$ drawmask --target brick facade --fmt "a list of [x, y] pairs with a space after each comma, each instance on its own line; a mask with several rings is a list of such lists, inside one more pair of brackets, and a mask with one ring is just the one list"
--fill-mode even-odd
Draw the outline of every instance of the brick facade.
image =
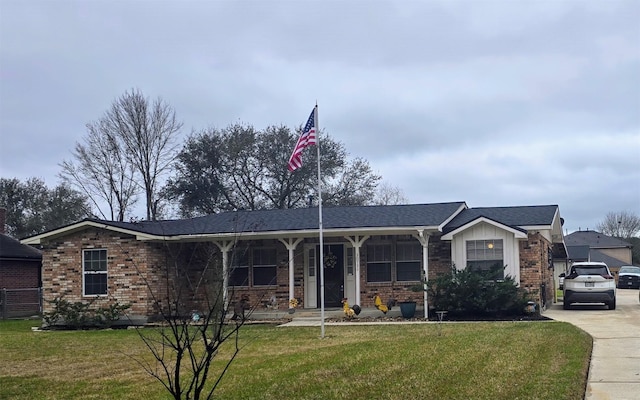
[[553, 301], [553, 270], [549, 268], [548, 262], [550, 255], [551, 243], [539, 233], [528, 233], [528, 240], [519, 242], [520, 262], [520, 286], [528, 292], [531, 299], [541, 305], [548, 304]]
[[[50, 302], [56, 298], [62, 298], [71, 302], [87, 302], [93, 300], [95, 305], [100, 307], [115, 303], [132, 305], [129, 312], [135, 315], [151, 315], [154, 311], [153, 302], [149, 296], [150, 288], [159, 292], [163, 286], [161, 277], [158, 273], [158, 266], [165, 265], [166, 255], [163, 247], [156, 244], [138, 241], [133, 236], [100, 229], [88, 229], [83, 231], [72, 233], [59, 240], [54, 240], [43, 244], [42, 280], [43, 284], [43, 312], [49, 312], [53, 309]], [[107, 297], [83, 296], [82, 281], [83, 277], [82, 260], [83, 249], [107, 249]]]
[[[132, 315], [151, 317], [158, 314], [159, 309], [179, 297], [174, 289], [180, 291], [180, 304], [176, 304], [179, 313], [197, 310], [202, 302], [220, 299], [222, 278], [222, 259], [220, 250], [212, 242], [162, 243], [139, 241], [135, 236], [104, 229], [88, 228], [43, 243], [42, 281], [43, 285], [44, 312], [51, 311], [51, 300], [60, 297], [72, 302], [93, 300], [96, 306], [104, 306], [115, 302], [132, 305], [128, 312]], [[530, 233], [527, 241], [519, 241], [520, 263], [520, 284], [539, 305], [544, 297], [550, 302], [553, 298], [552, 270], [547, 267], [550, 243], [542, 234]], [[288, 308], [289, 292], [289, 253], [283, 244], [277, 240], [262, 240], [251, 244], [276, 248], [276, 281], [274, 285], [251, 287], [229, 287], [229, 295], [232, 303], [244, 295], [249, 296], [249, 304], [263, 306], [274, 296], [280, 309]], [[373, 295], [378, 292], [385, 303], [389, 298], [400, 302], [409, 299], [421, 301], [424, 293], [410, 290], [420, 282], [397, 282], [367, 283], [366, 279], [367, 243], [360, 251], [360, 295], [362, 307], [373, 307]], [[83, 296], [82, 289], [83, 272], [82, 265], [82, 252], [88, 249], [107, 249], [107, 296], [97, 297]], [[452, 265], [451, 242], [442, 240], [440, 235], [433, 235], [429, 241], [429, 279], [450, 271]], [[304, 299], [304, 242], [299, 244], [294, 253], [294, 297]], [[340, 239], [332, 239], [328, 243], [345, 243]], [[392, 242], [397, 238], [385, 237]], [[314, 239], [306, 239], [310, 243], [314, 243]]]

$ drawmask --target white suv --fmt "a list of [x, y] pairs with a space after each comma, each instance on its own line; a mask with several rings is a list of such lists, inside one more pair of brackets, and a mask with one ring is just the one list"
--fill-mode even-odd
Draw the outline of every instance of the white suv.
[[563, 309], [569, 309], [572, 303], [605, 303], [611, 311], [616, 308], [616, 285], [615, 280], [606, 264], [601, 262], [576, 262], [571, 267], [568, 275], [565, 276], [563, 288]]

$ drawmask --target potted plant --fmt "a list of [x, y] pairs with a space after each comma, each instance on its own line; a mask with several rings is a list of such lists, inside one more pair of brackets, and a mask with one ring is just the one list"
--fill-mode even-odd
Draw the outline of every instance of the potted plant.
[[406, 319], [413, 318], [415, 314], [417, 302], [412, 299], [414, 298], [410, 297], [404, 301], [398, 302], [402, 316]]

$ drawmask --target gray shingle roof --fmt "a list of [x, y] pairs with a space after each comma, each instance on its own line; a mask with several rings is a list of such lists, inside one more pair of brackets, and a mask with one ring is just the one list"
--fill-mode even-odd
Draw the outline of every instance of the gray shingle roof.
[[617, 268], [623, 265], [629, 264], [623, 261], [594, 249], [590, 249], [590, 261], [597, 262], [602, 262], [606, 263], [610, 267]]
[[[89, 220], [147, 234], [171, 236], [179, 235], [245, 232], [265, 232], [307, 230], [318, 229], [318, 207], [309, 208], [245, 211], [228, 212], [189, 219], [181, 220], [130, 222], [117, 222], [97, 220]], [[323, 229], [382, 227], [439, 226], [466, 203], [463, 202], [403, 205], [323, 207]]]
[[571, 246], [567, 245], [568, 258], [574, 261], [588, 261], [589, 257], [590, 250], [588, 245], [573, 245]]
[[0, 259], [9, 259], [16, 260], [14, 259], [31, 260], [41, 260], [42, 256], [41, 252], [32, 246], [22, 244], [17, 240], [5, 234], [0, 234]]
[[627, 247], [631, 247], [631, 244], [623, 240], [614, 237], [608, 236], [596, 231], [588, 230], [586, 231], [577, 231], [565, 236], [565, 243], [568, 245], [587, 245], [593, 248], [608, 248]]
[[488, 207], [470, 208], [463, 211], [447, 224], [443, 231], [446, 233], [450, 232], [467, 224], [481, 217], [484, 217], [511, 227], [516, 228], [524, 226], [539, 226], [550, 225], [553, 223], [558, 207], [557, 205], [544, 205], [542, 206], [524, 206], [502, 207]]

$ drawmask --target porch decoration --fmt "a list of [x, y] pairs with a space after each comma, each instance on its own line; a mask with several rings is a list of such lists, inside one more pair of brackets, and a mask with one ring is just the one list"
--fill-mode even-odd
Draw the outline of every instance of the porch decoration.
[[328, 252], [324, 257], [324, 267], [327, 268], [335, 268], [335, 267], [337, 263], [337, 259], [336, 255], [330, 252]]
[[289, 301], [289, 308], [296, 309], [299, 304], [298, 300], [295, 298], [291, 298]]

